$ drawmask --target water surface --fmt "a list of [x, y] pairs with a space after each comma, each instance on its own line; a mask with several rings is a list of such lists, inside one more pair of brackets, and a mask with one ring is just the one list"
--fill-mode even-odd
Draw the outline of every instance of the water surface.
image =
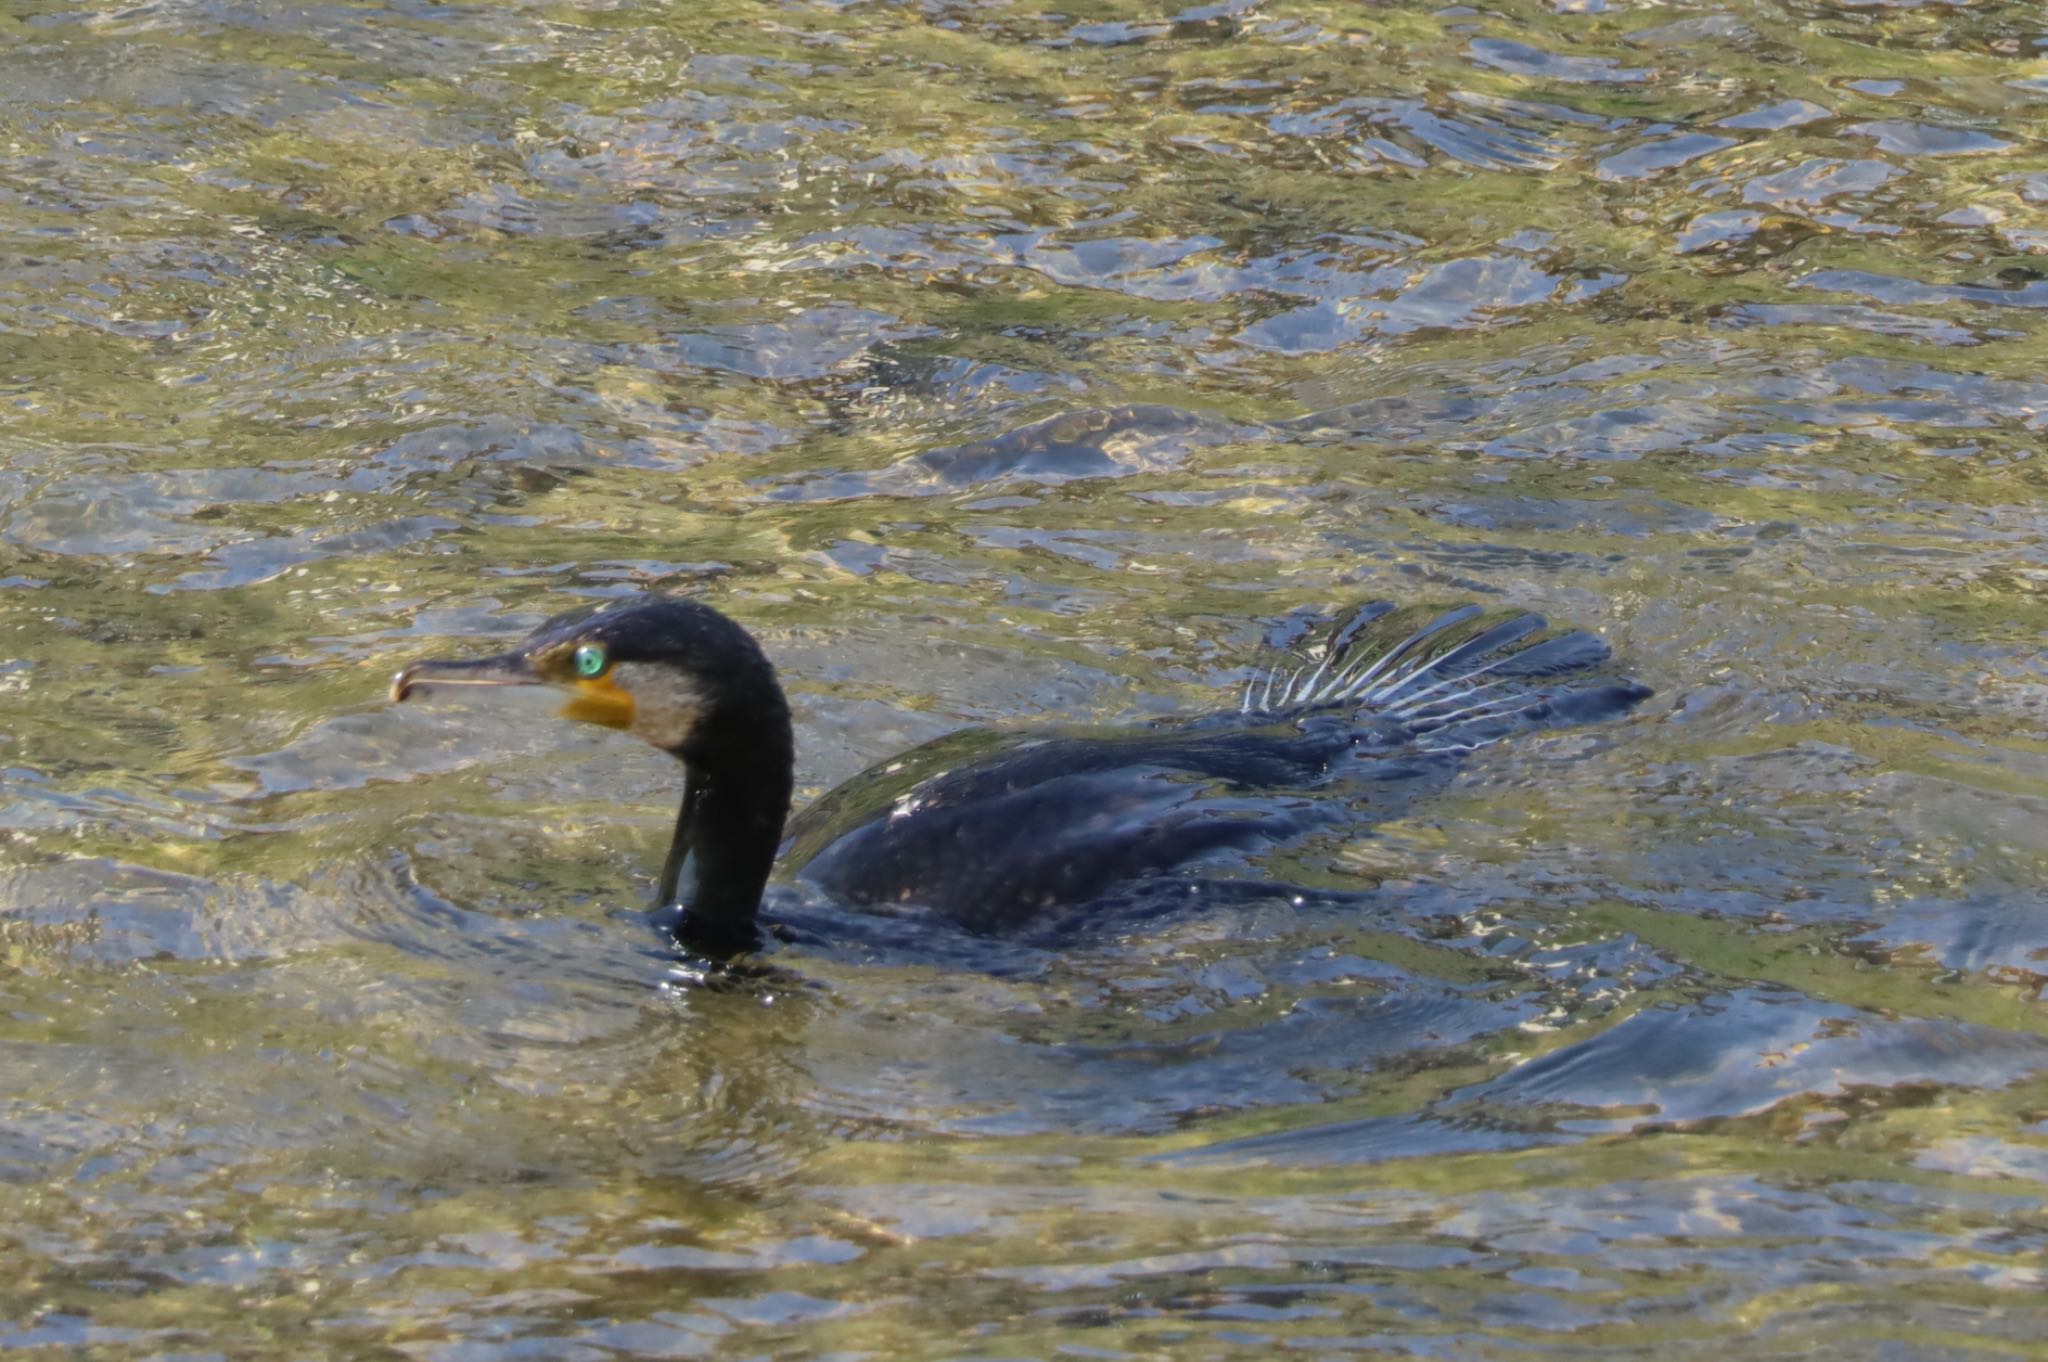
[[[313, 4], [17, 0], [0, 12], [0, 1351], [123, 1358], [1105, 1357], [2025, 1357], [2048, 1328], [2048, 1019], [2041, 1010], [2048, 819], [2042, 450], [2048, 375], [2048, 26], [2030, 6], [1914, 3], [1173, 4]], [[384, 678], [416, 655], [487, 649], [561, 608], [646, 589], [697, 592], [760, 632], [794, 694], [805, 796], [911, 743], [971, 723], [1128, 719], [1233, 700], [1262, 644], [1355, 599], [1514, 604], [1600, 631], [1656, 696], [1632, 720], [1483, 751], [1447, 790], [1390, 821], [1273, 855], [1241, 887], [1059, 946], [898, 937], [786, 949], [753, 985], [690, 988], [639, 915], [674, 812], [673, 763], [612, 734], [481, 711], [387, 707]]]

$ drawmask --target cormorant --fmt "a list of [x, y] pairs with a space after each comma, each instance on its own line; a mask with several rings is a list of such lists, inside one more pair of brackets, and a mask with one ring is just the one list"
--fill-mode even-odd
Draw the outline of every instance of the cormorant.
[[[1639, 684], [1598, 674], [1610, 652], [1587, 632], [1549, 633], [1541, 616], [1464, 606], [1435, 616], [1381, 648], [1371, 644], [1404, 622], [1384, 601], [1356, 609], [1297, 669], [1259, 672], [1232, 711], [1117, 728], [1038, 731], [971, 728], [919, 746], [833, 788], [784, 828], [794, 783], [790, 711], [774, 669], [753, 637], [732, 619], [696, 600], [649, 595], [549, 620], [507, 653], [470, 661], [417, 661], [392, 681], [395, 702], [439, 687], [555, 686], [568, 695], [561, 715], [627, 731], [682, 761], [684, 794], [654, 907], [681, 906], [673, 933], [682, 948], [722, 958], [758, 947], [757, 909], [779, 851], [789, 872], [852, 905], [915, 904], [978, 932], [1018, 928], [1218, 850], [1274, 845], [1339, 820], [1358, 821], [1412, 777], [1453, 769], [1460, 753], [1523, 729], [1589, 722], [1623, 714], [1651, 693]], [[1345, 799], [1304, 797], [1339, 790]]]

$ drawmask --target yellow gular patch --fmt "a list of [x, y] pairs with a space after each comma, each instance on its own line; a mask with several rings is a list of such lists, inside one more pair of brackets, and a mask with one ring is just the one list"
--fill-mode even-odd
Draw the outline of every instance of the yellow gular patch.
[[564, 717], [622, 730], [632, 728], [636, 717], [636, 704], [632, 694], [615, 683], [607, 674], [598, 678], [580, 679], [574, 682], [572, 696], [559, 712]]

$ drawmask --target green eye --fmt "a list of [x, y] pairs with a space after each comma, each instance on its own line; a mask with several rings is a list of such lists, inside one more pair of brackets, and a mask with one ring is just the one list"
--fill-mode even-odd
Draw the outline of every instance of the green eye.
[[607, 669], [607, 659], [605, 650], [601, 645], [585, 644], [577, 648], [574, 654], [574, 666], [579, 675], [586, 678], [594, 678], [600, 675]]

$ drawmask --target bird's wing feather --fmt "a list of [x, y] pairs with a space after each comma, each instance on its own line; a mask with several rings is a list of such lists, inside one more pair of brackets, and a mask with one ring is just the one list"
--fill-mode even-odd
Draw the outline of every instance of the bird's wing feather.
[[1584, 723], [1623, 713], [1650, 693], [1635, 682], [1600, 674], [1611, 654], [1603, 640], [1583, 631], [1547, 635], [1548, 622], [1536, 613], [1487, 611], [1473, 603], [1438, 612], [1398, 610], [1389, 602], [1373, 602], [1345, 614], [1314, 648], [1289, 652], [1254, 673], [1244, 687], [1239, 711], [1249, 718], [1284, 719], [1317, 712], [1341, 711], [1392, 724], [1427, 751], [1479, 747], [1522, 729]]

